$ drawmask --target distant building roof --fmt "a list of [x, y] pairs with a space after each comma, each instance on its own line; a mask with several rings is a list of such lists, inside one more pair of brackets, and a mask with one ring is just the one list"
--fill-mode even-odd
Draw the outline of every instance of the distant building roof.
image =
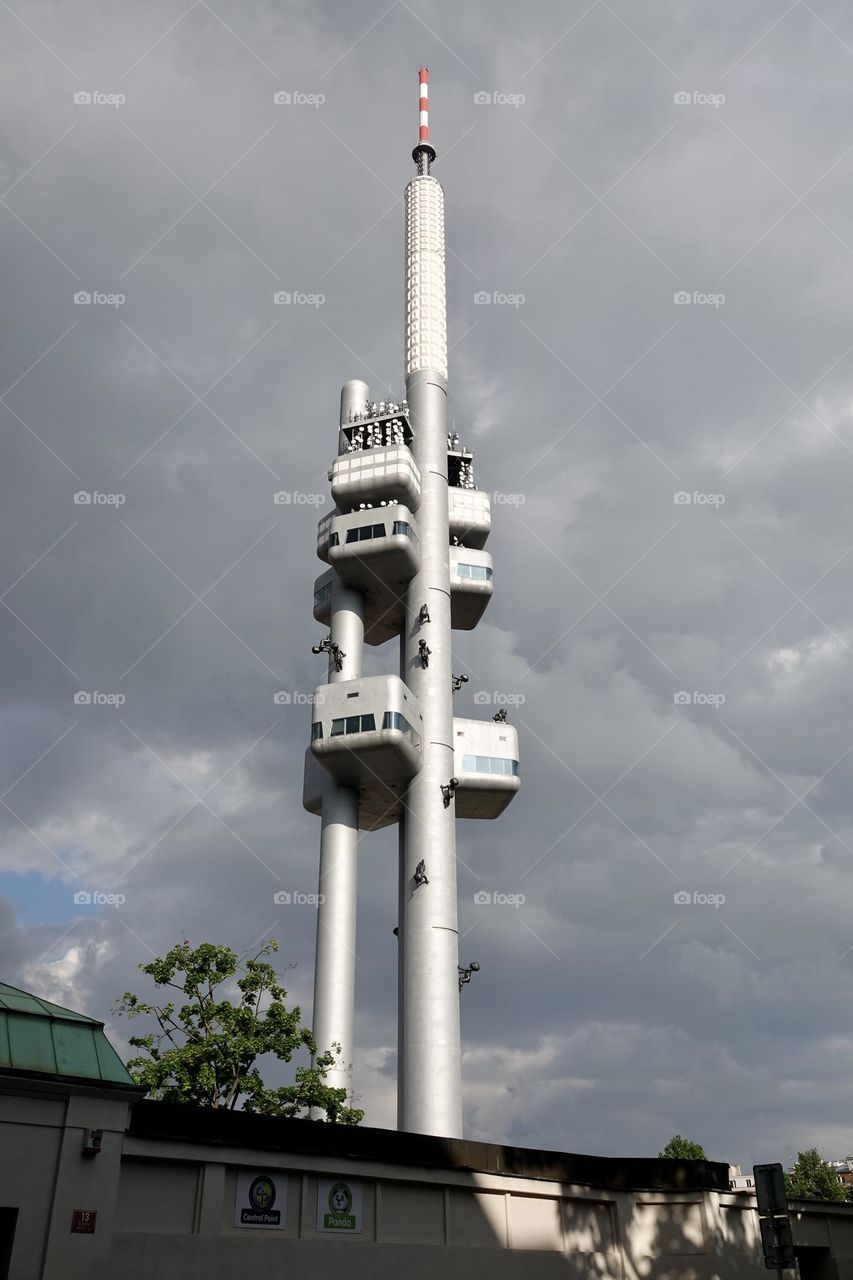
[[52, 1077], [79, 1082], [134, 1087], [134, 1082], [105, 1034], [102, 1023], [4, 983], [0, 982], [0, 1071]]

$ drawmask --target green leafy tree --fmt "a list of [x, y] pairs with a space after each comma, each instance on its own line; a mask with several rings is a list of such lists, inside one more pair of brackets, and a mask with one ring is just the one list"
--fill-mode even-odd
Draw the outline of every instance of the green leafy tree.
[[676, 1133], [669, 1141], [659, 1155], [659, 1159], [674, 1159], [703, 1160], [707, 1159], [704, 1148], [699, 1144]]
[[[158, 1100], [224, 1109], [285, 1116], [304, 1116], [310, 1107], [323, 1112], [329, 1121], [357, 1125], [364, 1112], [349, 1105], [348, 1090], [325, 1084], [327, 1070], [337, 1063], [338, 1044], [320, 1053], [310, 1029], [302, 1025], [300, 1007], [286, 1008], [287, 993], [274, 967], [264, 958], [280, 949], [276, 940], [269, 940], [245, 963], [235, 985], [239, 996], [231, 1000], [220, 989], [238, 973], [238, 958], [230, 948], [206, 943], [194, 948], [187, 941], [175, 946], [166, 954], [138, 967], [160, 987], [171, 988], [181, 996], [164, 1004], [148, 1003], [128, 991], [116, 1004], [113, 1011], [130, 1018], [147, 1015], [156, 1019], [158, 1031], [130, 1038], [130, 1044], [144, 1052], [127, 1064], [132, 1077]], [[303, 1047], [312, 1055], [312, 1066], [295, 1068], [293, 1084], [272, 1088], [265, 1086], [257, 1062], [266, 1053], [286, 1063]]]
[[844, 1201], [848, 1199], [848, 1189], [840, 1182], [836, 1173], [822, 1158], [817, 1149], [813, 1148], [799, 1153], [796, 1161], [791, 1171], [785, 1175], [786, 1193], [789, 1199], [821, 1200], [828, 1201]]

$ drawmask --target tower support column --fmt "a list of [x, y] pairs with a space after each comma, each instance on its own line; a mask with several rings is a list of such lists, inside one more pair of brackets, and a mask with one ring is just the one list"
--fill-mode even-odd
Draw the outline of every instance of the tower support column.
[[341, 1046], [338, 1065], [328, 1071], [325, 1082], [331, 1087], [350, 1087], [348, 1070], [353, 1058], [357, 892], [358, 797], [354, 790], [336, 785], [331, 778], [324, 783], [321, 829], [314, 991], [313, 1033], [320, 1052], [326, 1052], [334, 1043]]
[[[358, 794], [355, 790], [339, 785], [329, 776], [323, 784], [314, 989], [313, 1033], [321, 1054], [335, 1044], [340, 1045], [338, 1065], [328, 1071], [325, 1082], [331, 1087], [349, 1087], [349, 1067], [353, 1059], [357, 899]], [[359, 678], [362, 672], [364, 626], [362, 594], [343, 585], [336, 576], [333, 582], [330, 638], [342, 656], [340, 671], [330, 652], [328, 678], [330, 684]]]
[[[403, 1130], [456, 1138], [462, 1135], [455, 816], [453, 802], [445, 805], [443, 792], [454, 771], [451, 659], [446, 410], [446, 384], [443, 375], [423, 369], [408, 376], [407, 391], [415, 457], [420, 470], [423, 495], [418, 517], [421, 540], [421, 569], [410, 582], [405, 599], [401, 676], [418, 699], [423, 716], [423, 767], [409, 785], [404, 802], [403, 838], [400, 843], [399, 1000], [398, 1127]], [[419, 645], [423, 639], [430, 651], [425, 665]], [[416, 872], [421, 863], [428, 882], [418, 883]], [[420, 622], [421, 605], [426, 604], [430, 622]]]

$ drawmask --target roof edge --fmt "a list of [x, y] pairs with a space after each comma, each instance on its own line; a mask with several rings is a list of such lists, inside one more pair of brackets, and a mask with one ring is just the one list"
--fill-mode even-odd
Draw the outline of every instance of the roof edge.
[[278, 1151], [285, 1155], [311, 1155], [340, 1160], [351, 1159], [520, 1177], [604, 1188], [612, 1190], [729, 1191], [728, 1163], [652, 1158], [618, 1158], [560, 1152], [300, 1119], [201, 1108], [146, 1099], [133, 1104], [127, 1133], [133, 1137]]
[[143, 1099], [147, 1091], [145, 1087], [134, 1083], [93, 1077], [81, 1077], [6, 1066], [0, 1066], [0, 1093], [3, 1092], [3, 1083], [8, 1080], [20, 1084], [30, 1081], [34, 1083], [60, 1086], [60, 1091], [65, 1087], [83, 1088], [90, 1091], [114, 1093], [122, 1092], [129, 1096], [129, 1100], [134, 1100], [129, 1095], [135, 1095], [138, 1102]]

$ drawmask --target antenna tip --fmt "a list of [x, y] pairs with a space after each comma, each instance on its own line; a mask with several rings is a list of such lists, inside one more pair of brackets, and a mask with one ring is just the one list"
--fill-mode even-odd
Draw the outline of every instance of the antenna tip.
[[419, 69], [419, 136], [418, 143], [413, 152], [413, 158], [418, 166], [419, 172], [429, 173], [429, 165], [435, 158], [435, 151], [429, 141], [429, 73], [428, 68], [423, 67]]
[[429, 97], [428, 86], [428, 70], [425, 66], [419, 70], [419, 142], [429, 142], [429, 124], [428, 101]]

